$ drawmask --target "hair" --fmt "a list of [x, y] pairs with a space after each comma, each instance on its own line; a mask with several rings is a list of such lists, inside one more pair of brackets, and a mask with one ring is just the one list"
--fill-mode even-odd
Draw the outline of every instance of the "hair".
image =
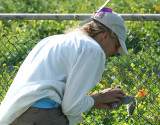
[[100, 33], [106, 32], [110, 32], [111, 33], [111, 37], [116, 37], [116, 35], [113, 31], [103, 24], [96, 20], [95, 20], [91, 21], [91, 22], [86, 24], [83, 26], [79, 28], [71, 29], [65, 32], [66, 33], [74, 32], [75, 31], [79, 31], [79, 30], [83, 32], [87, 35], [93, 38], [94, 37]]
[[80, 30], [86, 32], [87, 35], [91, 37], [93, 37], [99, 34], [100, 33], [106, 32], [110, 32], [112, 37], [116, 37], [115, 33], [110, 29], [106, 26], [98, 21], [94, 20], [93, 21], [89, 23], [84, 25], [84, 26], [80, 28]]

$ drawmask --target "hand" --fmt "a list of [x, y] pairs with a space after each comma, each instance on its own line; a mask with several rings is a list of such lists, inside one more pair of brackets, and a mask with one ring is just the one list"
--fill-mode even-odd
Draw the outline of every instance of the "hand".
[[121, 98], [125, 95], [121, 89], [119, 88], [107, 88], [109, 89], [105, 89], [99, 93], [91, 95], [91, 96], [94, 100], [94, 104], [93, 108], [102, 108], [109, 109], [111, 108], [109, 103], [116, 102], [117, 102], [119, 106], [122, 105], [121, 102]]
[[91, 108], [98, 109], [111, 109], [111, 105], [109, 104], [97, 104], [99, 105], [95, 105]]
[[120, 103], [121, 99], [125, 94], [123, 93], [122, 89], [118, 88], [107, 88], [109, 89], [104, 89], [104, 90], [100, 92], [100, 97], [102, 102], [105, 103], [109, 103], [116, 102]]

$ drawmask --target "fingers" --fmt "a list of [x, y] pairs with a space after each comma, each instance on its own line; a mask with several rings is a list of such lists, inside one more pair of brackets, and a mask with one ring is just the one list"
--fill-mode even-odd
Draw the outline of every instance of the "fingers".
[[118, 101], [118, 106], [120, 107], [122, 105], [121, 100], [119, 103]]
[[[112, 103], [103, 103], [105, 104], [100, 104], [94, 107], [96, 109], [106, 109], [111, 110], [112, 109], [112, 105], [111, 107]], [[122, 105], [120, 101], [118, 104], [118, 108], [119, 107]]]
[[104, 90], [100, 92], [103, 93], [112, 92], [118, 94], [124, 94], [122, 89], [118, 88], [106, 88], [108, 89], [104, 89]]
[[112, 92], [113, 91], [115, 91], [119, 94], [124, 94], [122, 89], [118, 88], [113, 88]]
[[104, 103], [119, 102], [118, 103], [122, 100], [120, 100], [124, 95], [123, 91], [121, 90], [123, 89], [117, 88], [110, 88], [103, 90], [101, 93], [101, 94], [103, 98], [102, 102], [103, 100], [103, 104]]
[[111, 105], [109, 104], [107, 104], [103, 103], [105, 104], [100, 104], [94, 107], [94, 108], [99, 109], [111, 109]]
[[117, 98], [121, 98], [125, 95], [122, 93], [115, 93], [115, 94]]
[[93, 97], [94, 101], [94, 107], [92, 108], [105, 109], [111, 109], [111, 105], [110, 104], [114, 103], [112, 102], [117, 102], [119, 107], [122, 105], [121, 101], [121, 97], [122, 99], [124, 95], [125, 97], [125, 94], [122, 89], [118, 88], [108, 88], [106, 89], [105, 89], [99, 93], [97, 94], [92, 95], [91, 97]]
[[104, 109], [111, 109], [111, 105], [109, 104], [104, 104]]

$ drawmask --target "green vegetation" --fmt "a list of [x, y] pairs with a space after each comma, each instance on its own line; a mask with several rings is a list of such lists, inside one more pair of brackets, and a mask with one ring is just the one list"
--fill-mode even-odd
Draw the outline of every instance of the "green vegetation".
[[[148, 22], [146, 21], [142, 22], [138, 21], [134, 22], [130, 21], [126, 21], [128, 31], [127, 44], [130, 56], [118, 56], [107, 59], [106, 64], [106, 68], [100, 82], [90, 93], [96, 93], [102, 89], [115, 86], [121, 84], [122, 88], [127, 95], [132, 95], [136, 97], [137, 105], [136, 109], [132, 117], [127, 117], [126, 106], [121, 106], [118, 111], [98, 110], [91, 110], [83, 114], [85, 119], [83, 125], [131, 125], [137, 125], [141, 124], [152, 125], [156, 125], [160, 124], [160, 109], [159, 111], [160, 103], [160, 55], [160, 22]], [[41, 20], [37, 21], [22, 21], [0, 20], [0, 102], [2, 101], [8, 89], [25, 57], [39, 40], [47, 36], [63, 33], [71, 27], [76, 27], [80, 21], [54, 21], [50, 20], [46, 21]], [[92, 13], [106, 1], [104, 0], [71, 0], [67, 1], [63, 0], [55, 0], [57, 1], [50, 0], [44, 1], [46, 0], [0, 0], [0, 13]], [[121, 1], [117, 0], [111, 0], [107, 7], [111, 8], [118, 13], [127, 13], [156, 14], [160, 13], [160, 4], [159, 0], [125, 0]]]

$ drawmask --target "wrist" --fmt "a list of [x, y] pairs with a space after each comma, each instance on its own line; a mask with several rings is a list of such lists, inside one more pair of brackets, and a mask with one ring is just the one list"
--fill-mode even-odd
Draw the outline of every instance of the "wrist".
[[101, 94], [99, 93], [95, 94], [90, 95], [90, 97], [92, 97], [94, 101], [94, 106], [91, 108], [93, 108], [102, 103], [101, 98]]

